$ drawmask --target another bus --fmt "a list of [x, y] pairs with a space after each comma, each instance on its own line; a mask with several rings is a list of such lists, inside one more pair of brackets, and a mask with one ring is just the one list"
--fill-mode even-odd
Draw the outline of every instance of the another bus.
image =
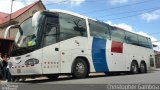
[[102, 72], [106, 73], [115, 72], [130, 72], [134, 74], [141, 73], [145, 73], [152, 67], [154, 67], [154, 53], [151, 42], [150, 38], [139, 35], [107, 24], [75, 13], [63, 10], [54, 10], [50, 11], [40, 11], [36, 12], [33, 16], [24, 21], [19, 27], [19, 33], [17, 34], [15, 42], [16, 46], [12, 52], [10, 56], [10, 70], [12, 75], [17, 76], [31, 76], [42, 75], [46, 76], [51, 79], [55, 79], [60, 75], [72, 74], [71, 75], [76, 78], [83, 78], [87, 77], [90, 73], [95, 72]]

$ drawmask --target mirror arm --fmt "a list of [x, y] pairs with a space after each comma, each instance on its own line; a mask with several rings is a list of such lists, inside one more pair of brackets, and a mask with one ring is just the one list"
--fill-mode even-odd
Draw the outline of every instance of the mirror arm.
[[[17, 25], [10, 25], [10, 27], [9, 25], [5, 31], [4, 35], [4, 39], [6, 39], [9, 31], [10, 31], [11, 28], [19, 28], [21, 26]], [[20, 33], [21, 32], [23, 31], [19, 29]]]

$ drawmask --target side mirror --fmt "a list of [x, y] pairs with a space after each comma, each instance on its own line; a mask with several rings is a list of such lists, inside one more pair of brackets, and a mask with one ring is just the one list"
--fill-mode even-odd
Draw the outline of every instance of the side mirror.
[[6, 39], [8, 34], [9, 31], [10, 33], [10, 29], [13, 28], [18, 28], [20, 29], [18, 29], [21, 34], [22, 32], [23, 31], [19, 28], [20, 26], [20, 25], [10, 25], [10, 27], [9, 25], [5, 31], [4, 35], [4, 39]]

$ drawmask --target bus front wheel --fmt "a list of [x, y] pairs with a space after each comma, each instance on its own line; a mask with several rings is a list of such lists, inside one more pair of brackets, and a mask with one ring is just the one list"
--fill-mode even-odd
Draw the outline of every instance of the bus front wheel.
[[86, 62], [86, 61], [81, 58], [79, 58], [75, 60], [72, 67], [72, 73], [73, 77], [78, 79], [87, 77], [89, 73], [88, 70], [89, 72], [88, 67], [88, 66]]

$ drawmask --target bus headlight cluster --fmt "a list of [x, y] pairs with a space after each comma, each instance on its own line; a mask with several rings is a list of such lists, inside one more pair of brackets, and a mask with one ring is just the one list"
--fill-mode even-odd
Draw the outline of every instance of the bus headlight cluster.
[[39, 60], [34, 58], [30, 59], [29, 59], [26, 61], [25, 62], [26, 67], [28, 65], [34, 66], [34, 65], [39, 63]]

